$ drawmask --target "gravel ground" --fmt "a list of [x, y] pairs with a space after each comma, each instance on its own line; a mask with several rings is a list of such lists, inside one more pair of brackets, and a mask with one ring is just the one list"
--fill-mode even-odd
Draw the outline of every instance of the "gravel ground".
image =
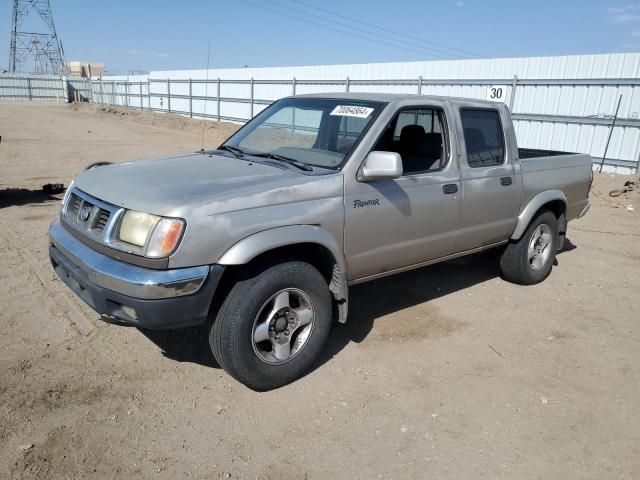
[[[364, 479], [380, 478], [633, 479], [640, 473], [640, 321], [640, 196], [635, 192], [612, 199], [607, 194], [630, 178], [597, 174], [590, 215], [570, 224], [569, 244], [547, 282], [529, 288], [502, 282], [492, 255], [475, 256], [353, 287], [350, 322], [334, 329], [325, 355], [312, 373], [283, 389], [258, 394], [235, 382], [214, 364], [202, 329], [155, 333], [104, 324], [57, 279], [48, 263], [46, 229], [56, 214], [60, 199], [37, 191], [43, 183], [66, 182], [83, 167], [97, 160], [125, 160], [200, 149], [201, 125], [179, 117], [61, 105], [0, 104], [0, 478], [53, 479], [127, 478]], [[205, 145], [214, 146], [236, 128], [232, 125], [207, 123]]]

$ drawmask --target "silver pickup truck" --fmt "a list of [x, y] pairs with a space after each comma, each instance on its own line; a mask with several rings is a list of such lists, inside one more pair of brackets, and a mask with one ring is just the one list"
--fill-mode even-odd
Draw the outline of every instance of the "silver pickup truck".
[[229, 374], [253, 389], [266, 390], [289, 383], [307, 372], [323, 349], [333, 321], [347, 322], [348, 286], [487, 249], [499, 248], [501, 273], [506, 280], [525, 285], [537, 284], [550, 274], [557, 250], [562, 248], [568, 221], [586, 215], [593, 160], [588, 155], [518, 149], [509, 111], [504, 105], [468, 99], [407, 95], [344, 93], [294, 96], [277, 101], [251, 120], [217, 149], [186, 155], [90, 168], [78, 176], [65, 194], [59, 218], [50, 227], [50, 257], [55, 271], [70, 288], [109, 322], [154, 329], [207, 324], [212, 355]]

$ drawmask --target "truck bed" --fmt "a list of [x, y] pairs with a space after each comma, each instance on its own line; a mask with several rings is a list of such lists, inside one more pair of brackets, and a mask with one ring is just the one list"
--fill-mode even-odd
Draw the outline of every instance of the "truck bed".
[[518, 148], [519, 156], [520, 160], [524, 160], [532, 158], [543, 157], [548, 157], [568, 155], [575, 155], [578, 153], [570, 152], [557, 151], [551, 150], [547, 150], [527, 148]]
[[567, 202], [567, 220], [575, 219], [588, 203], [588, 195], [593, 159], [590, 155], [555, 151], [532, 149], [519, 149], [523, 179], [523, 206], [527, 205], [532, 198], [542, 191], [556, 190], [561, 191], [565, 194]]

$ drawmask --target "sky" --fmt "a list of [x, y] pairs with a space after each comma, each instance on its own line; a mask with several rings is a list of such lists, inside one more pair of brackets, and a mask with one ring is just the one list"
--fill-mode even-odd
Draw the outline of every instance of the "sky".
[[[408, 61], [488, 57], [507, 57], [627, 52], [640, 51], [640, 3], [599, 0], [550, 1], [478, 0], [396, 0], [392, 1], [360, 0], [101, 0], [51, 0], [55, 25], [63, 44], [67, 61], [78, 60], [105, 63], [108, 74], [125, 74], [132, 70], [142, 71], [199, 68], [207, 67], [207, 42], [211, 42], [210, 66], [219, 68]], [[0, 0], [0, 70], [8, 65], [12, 0]], [[40, 23], [31, 18], [25, 25], [35, 29]]]

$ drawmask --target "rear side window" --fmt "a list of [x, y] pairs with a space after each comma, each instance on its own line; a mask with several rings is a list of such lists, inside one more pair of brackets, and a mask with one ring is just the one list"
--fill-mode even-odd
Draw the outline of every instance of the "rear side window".
[[505, 153], [503, 132], [499, 114], [497, 110], [469, 109], [463, 109], [460, 113], [463, 127], [467, 154], [467, 160], [470, 167], [486, 167], [500, 165], [504, 162]]

